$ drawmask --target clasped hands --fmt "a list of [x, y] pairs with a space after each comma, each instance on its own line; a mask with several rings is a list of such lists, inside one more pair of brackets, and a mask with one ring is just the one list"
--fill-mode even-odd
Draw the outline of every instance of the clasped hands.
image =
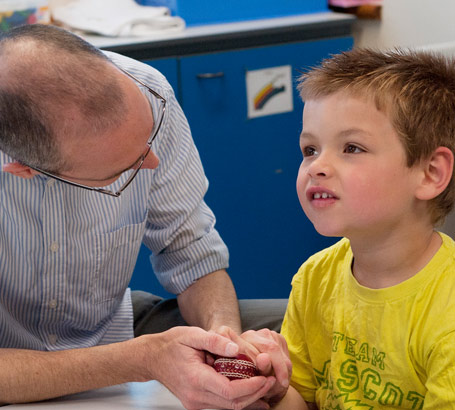
[[[274, 380], [269, 390], [257, 401], [246, 407], [248, 409], [268, 409], [272, 405], [280, 400], [286, 393], [288, 388], [292, 370], [292, 365], [290, 360], [286, 342], [283, 336], [274, 331], [268, 329], [264, 329], [257, 331], [250, 330], [238, 335], [230, 328], [226, 326], [221, 326], [216, 332], [230, 339], [239, 346], [239, 352], [245, 354], [251, 358], [255, 363], [260, 375], [266, 377], [270, 380]], [[208, 358], [208, 365], [213, 363]]]
[[[177, 396], [187, 410], [214, 409], [246, 409], [250, 410], [269, 409], [272, 404], [280, 400], [286, 394], [291, 373], [291, 364], [285, 340], [280, 334], [269, 330], [247, 331], [238, 336], [230, 327], [223, 326], [215, 330], [208, 331], [195, 327], [176, 327], [157, 335], [147, 335], [140, 338], [148, 345], [147, 337], [155, 339], [154, 348], [149, 345], [148, 367], [149, 375], [145, 378], [158, 380]], [[261, 375], [249, 379], [231, 380], [216, 372], [212, 366], [216, 355], [234, 357], [240, 353], [248, 355], [255, 363]]]

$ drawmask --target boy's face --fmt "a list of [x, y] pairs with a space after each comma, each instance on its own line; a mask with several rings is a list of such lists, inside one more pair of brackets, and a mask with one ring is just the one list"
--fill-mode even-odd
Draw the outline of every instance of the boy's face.
[[420, 167], [407, 168], [404, 148], [396, 132], [386, 115], [378, 110], [370, 100], [350, 96], [345, 93], [337, 93], [329, 96], [306, 101], [303, 114], [303, 127], [300, 142], [303, 158], [299, 171], [297, 182], [298, 195], [303, 209], [319, 233], [328, 236], [345, 236], [349, 238], [386, 234], [392, 230], [407, 223], [415, 223], [418, 218], [418, 206], [422, 206], [415, 197], [414, 193], [421, 174]]

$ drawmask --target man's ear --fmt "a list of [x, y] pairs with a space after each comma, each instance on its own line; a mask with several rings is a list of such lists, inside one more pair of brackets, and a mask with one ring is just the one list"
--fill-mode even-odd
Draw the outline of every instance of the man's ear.
[[423, 200], [430, 200], [436, 197], [446, 189], [452, 177], [454, 162], [454, 156], [451, 150], [446, 147], [438, 147], [428, 159], [422, 162], [422, 167], [423, 175], [419, 185], [416, 191], [416, 198]]
[[8, 163], [3, 165], [3, 171], [6, 172], [10, 173], [16, 176], [27, 179], [34, 177], [34, 176], [39, 174], [40, 173], [36, 171], [27, 166], [22, 164], [18, 162], [11, 162], [13, 163]]

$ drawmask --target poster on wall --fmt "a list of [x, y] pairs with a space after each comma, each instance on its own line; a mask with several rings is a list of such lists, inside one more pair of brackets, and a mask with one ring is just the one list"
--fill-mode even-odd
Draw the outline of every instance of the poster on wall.
[[246, 72], [246, 80], [248, 111], [248, 118], [254, 118], [293, 111], [293, 94], [291, 70], [291, 65], [287, 65], [256, 70], [250, 70]]

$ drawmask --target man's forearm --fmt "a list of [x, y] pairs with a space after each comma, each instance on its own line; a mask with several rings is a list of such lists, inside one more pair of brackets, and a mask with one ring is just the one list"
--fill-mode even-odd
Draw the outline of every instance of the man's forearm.
[[110, 345], [54, 352], [48, 352], [14, 349], [0, 349], [0, 403], [14, 403], [36, 401], [126, 382], [134, 381], [140, 371], [136, 368], [138, 361], [133, 359], [132, 349], [127, 344], [132, 342], [123, 342]]
[[207, 330], [216, 329], [223, 325], [228, 326], [239, 333], [241, 332], [241, 324], [238, 303], [236, 293], [233, 284], [226, 271], [222, 270], [212, 273], [200, 279], [178, 296], [179, 307], [182, 315], [188, 324], [201, 327]]
[[[13, 403], [37, 401], [126, 382], [156, 380], [160, 382], [178, 397], [186, 408], [212, 408], [216, 406], [231, 408], [233, 401], [246, 406], [256, 401], [270, 389], [270, 383], [264, 378], [258, 378], [245, 385], [240, 390], [230, 384], [228, 379], [218, 375], [205, 361], [205, 351], [217, 355], [235, 355], [238, 351], [238, 346], [232, 340], [214, 332], [208, 332], [198, 327], [182, 326], [161, 333], [144, 335], [127, 341], [109, 345], [55, 352], [44, 352], [14, 349], [0, 349], [0, 403]], [[184, 358], [176, 361], [175, 358]]]

